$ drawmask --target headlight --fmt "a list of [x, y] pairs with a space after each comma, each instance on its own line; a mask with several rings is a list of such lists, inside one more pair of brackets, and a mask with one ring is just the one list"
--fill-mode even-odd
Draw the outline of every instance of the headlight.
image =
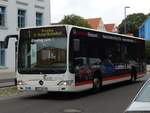
[[65, 86], [69, 86], [72, 85], [73, 81], [74, 80], [67, 80], [65, 81], [61, 81], [56, 85], [60, 85], [61, 87], [61, 85]]
[[26, 85], [26, 83], [24, 81], [20, 80], [21, 81], [17, 81], [17, 85]]

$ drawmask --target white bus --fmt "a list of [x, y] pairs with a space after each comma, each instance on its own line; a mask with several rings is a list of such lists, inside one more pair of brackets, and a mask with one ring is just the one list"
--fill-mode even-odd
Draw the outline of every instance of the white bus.
[[76, 92], [85, 90], [90, 89], [98, 90], [104, 85], [110, 84], [118, 82], [127, 80], [134, 81], [139, 77], [144, 76], [145, 72], [144, 54], [145, 44], [144, 39], [128, 36], [117, 34], [99, 31], [94, 30], [80, 27], [68, 25], [52, 25], [54, 26], [49, 26], [29, 28], [25, 28], [20, 30], [18, 40], [18, 57], [17, 80], [17, 86], [18, 90], [23, 91], [45, 91], [72, 92]]

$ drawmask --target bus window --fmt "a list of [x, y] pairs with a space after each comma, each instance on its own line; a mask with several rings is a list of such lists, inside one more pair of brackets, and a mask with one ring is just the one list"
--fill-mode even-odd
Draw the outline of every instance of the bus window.
[[66, 63], [67, 45], [67, 35], [64, 33], [62, 33], [66, 31], [65, 30], [63, 27], [53, 28], [49, 27], [47, 28], [38, 28], [26, 30], [21, 30], [20, 35], [19, 46], [19, 50], [18, 59], [19, 59], [18, 63], [18, 67], [19, 73], [23, 74], [25, 73], [29, 74], [50, 73], [65, 73], [66, 69]]
[[78, 39], [73, 39], [73, 47], [74, 51], [80, 51], [80, 40]]

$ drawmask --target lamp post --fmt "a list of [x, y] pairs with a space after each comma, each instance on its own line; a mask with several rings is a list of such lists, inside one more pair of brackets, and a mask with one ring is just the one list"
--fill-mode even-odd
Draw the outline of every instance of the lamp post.
[[51, 8], [52, 10], [51, 5], [51, 0], [49, 0], [49, 20], [50, 22], [49, 23], [51, 24]]
[[[124, 34], [128, 33], [127, 32], [127, 29], [126, 24], [127, 24], [125, 20], [124, 25]], [[127, 6], [125, 6], [124, 9], [124, 14], [126, 20], [126, 9], [131, 7]]]

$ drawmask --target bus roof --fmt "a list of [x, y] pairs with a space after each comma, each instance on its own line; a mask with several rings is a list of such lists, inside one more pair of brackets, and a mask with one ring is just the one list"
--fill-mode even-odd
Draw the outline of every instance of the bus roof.
[[77, 28], [91, 31], [99, 32], [108, 34], [113, 35], [120, 36], [128, 38], [139, 39], [140, 40], [144, 40], [144, 38], [136, 37], [122, 34], [109, 32], [105, 31], [99, 30], [88, 28], [78, 26], [65, 24], [55, 24], [57, 25], [52, 25], [38, 26], [28, 27], [22, 28], [19, 30], [24, 29], [33, 29], [31, 28], [35, 29], [33, 28], [39, 28], [52, 27], [62, 27], [62, 26], [66, 27]]

